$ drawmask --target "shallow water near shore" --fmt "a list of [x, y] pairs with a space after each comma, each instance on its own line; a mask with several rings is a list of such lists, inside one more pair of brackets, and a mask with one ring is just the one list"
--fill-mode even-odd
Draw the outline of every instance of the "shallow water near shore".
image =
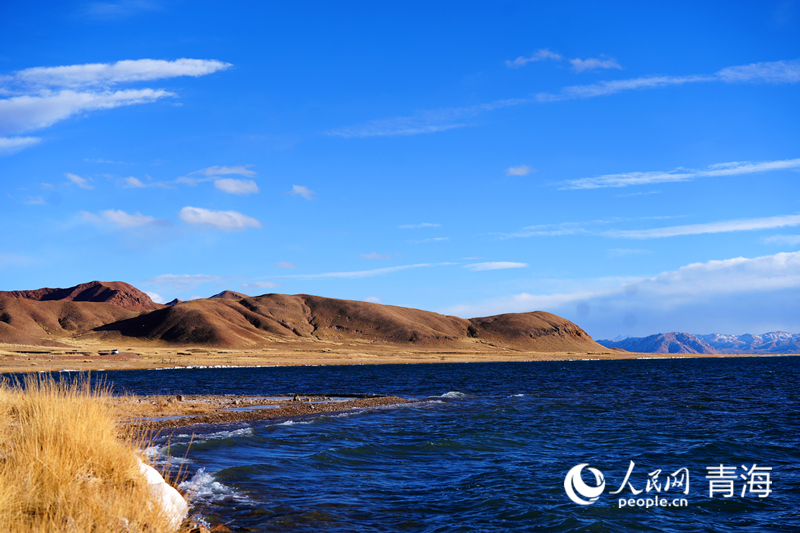
[[[697, 359], [259, 368], [100, 372], [120, 392], [280, 396], [296, 394], [392, 394], [420, 401], [410, 404], [299, 419], [175, 430], [170, 437], [169, 459], [188, 468], [187, 488], [195, 490], [196, 511], [210, 523], [224, 522], [234, 531], [506, 531], [512, 529], [562, 531], [800, 531], [800, 357]], [[566, 496], [565, 475], [580, 463], [603, 473], [607, 488], [592, 505], [579, 505]], [[708, 467], [736, 467], [733, 496], [727, 497], [720, 491], [709, 497]], [[619, 507], [619, 499], [649, 499], [686, 500], [683, 507]], [[771, 468], [769, 495], [756, 485], [747, 490], [747, 470], [754, 466]], [[679, 469], [687, 469], [690, 485], [665, 489], [665, 482]], [[609, 494], [621, 487], [632, 460], [634, 467], [621, 493]], [[586, 470], [581, 478], [588, 486], [599, 484]]]

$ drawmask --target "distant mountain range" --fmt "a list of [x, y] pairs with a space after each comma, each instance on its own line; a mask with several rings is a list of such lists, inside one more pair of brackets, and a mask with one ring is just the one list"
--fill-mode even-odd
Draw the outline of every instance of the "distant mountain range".
[[596, 342], [608, 348], [619, 349], [631, 352], [650, 353], [685, 353], [708, 354], [795, 354], [800, 353], [800, 334], [795, 334], [784, 332], [771, 332], [760, 335], [732, 335], [718, 334], [696, 335], [679, 332], [669, 332], [638, 338], [629, 337], [617, 340], [597, 340]]
[[342, 300], [308, 295], [267, 294], [253, 297], [231, 291], [224, 291], [209, 298], [183, 302], [175, 300], [167, 304], [155, 304], [145, 293], [126, 283], [95, 281], [65, 289], [44, 289], [0, 292], [0, 343], [63, 346], [63, 342], [81, 339], [118, 342], [126, 338], [158, 344], [209, 346], [231, 348], [253, 348], [276, 343], [320, 341], [358, 344], [377, 343], [451, 350], [473, 350], [479, 347], [486, 350], [513, 351], [594, 353], [607, 351], [579, 327], [567, 320], [546, 312], [517, 313], [470, 319], [464, 319], [421, 310], [357, 301]]

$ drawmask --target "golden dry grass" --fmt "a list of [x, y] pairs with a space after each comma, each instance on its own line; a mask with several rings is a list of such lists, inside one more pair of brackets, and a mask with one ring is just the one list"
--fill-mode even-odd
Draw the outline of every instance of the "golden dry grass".
[[136, 452], [143, 445], [121, 435], [110, 404], [108, 390], [101, 387], [92, 388], [87, 380], [77, 380], [70, 384], [57, 383], [51, 378], [34, 375], [26, 378], [24, 385], [5, 383], [0, 385], [0, 526], [7, 533], [52, 532], [158, 532], [175, 531], [159, 505], [154, 505], [149, 485], [140, 473]]

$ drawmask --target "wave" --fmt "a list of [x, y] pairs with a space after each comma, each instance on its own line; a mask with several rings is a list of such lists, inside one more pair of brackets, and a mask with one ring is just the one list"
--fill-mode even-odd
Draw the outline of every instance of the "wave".
[[451, 391], [438, 396], [434, 396], [436, 397], [452, 399], [457, 399], [466, 398], [467, 396], [466, 394], [458, 391]]
[[213, 474], [206, 472], [204, 468], [200, 468], [190, 480], [180, 483], [179, 488], [187, 493], [192, 501], [200, 501], [206, 503], [214, 503], [224, 501], [248, 502], [251, 500], [246, 496], [237, 492], [229, 486], [225, 485], [214, 479]]

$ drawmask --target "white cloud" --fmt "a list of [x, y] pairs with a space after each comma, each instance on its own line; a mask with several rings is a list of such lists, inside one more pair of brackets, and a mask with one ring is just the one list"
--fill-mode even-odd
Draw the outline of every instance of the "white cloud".
[[70, 173], [64, 173], [70, 182], [74, 184], [83, 189], [89, 190], [94, 188], [89, 184], [88, 180], [77, 175]]
[[611, 337], [613, 332], [636, 326], [634, 334], [645, 335], [667, 331], [687, 331], [691, 333], [737, 333], [769, 331], [783, 327], [800, 331], [800, 316], [793, 312], [800, 288], [800, 251], [753, 258], [737, 258], [690, 264], [673, 271], [666, 271], [654, 276], [607, 284], [599, 280], [577, 280], [571, 291], [538, 294], [520, 293], [480, 304], [454, 306], [442, 312], [466, 317], [539, 310], [552, 312], [573, 320], [579, 317], [575, 306], [582, 305], [585, 311], [577, 324], [597, 338]]
[[525, 268], [529, 265], [527, 263], [513, 262], [483, 262], [481, 263], [475, 263], [466, 265], [463, 267], [473, 271], [499, 270], [504, 269]]
[[9, 155], [38, 144], [42, 139], [35, 137], [0, 137], [0, 156], [5, 155]]
[[146, 291], [144, 291], [150, 298], [153, 302], [160, 304], [162, 304], [166, 303], [166, 302], [165, 298], [158, 294], [154, 292]]
[[640, 230], [620, 230], [606, 231], [603, 235], [616, 238], [643, 239], [673, 237], [677, 236], [707, 234], [747, 231], [800, 226], [800, 215], [783, 215], [772, 217], [724, 221]]
[[81, 212], [85, 220], [97, 224], [106, 225], [106, 223], [111, 223], [120, 228], [132, 228], [148, 226], [171, 226], [169, 221], [142, 214], [138, 212], [131, 214], [121, 210], [110, 209], [100, 212], [99, 216], [88, 212]]
[[280, 261], [275, 264], [276, 268], [297, 268], [297, 265], [289, 262], [284, 261]]
[[519, 68], [530, 62], [535, 62], [549, 59], [559, 61], [564, 57], [559, 54], [552, 52], [547, 49], [540, 49], [529, 57], [521, 56], [512, 61], [508, 60], [505, 63], [508, 68]]
[[390, 253], [382, 254], [375, 252], [367, 254], [362, 254], [359, 256], [366, 259], [375, 260], [389, 260], [393, 259], [393, 255]]
[[[18, 71], [8, 76], [0, 76], [0, 95], [10, 96], [0, 99], [0, 135], [16, 134], [48, 127], [60, 121], [86, 112], [154, 102], [163, 98], [178, 96], [174, 93], [160, 89], [143, 88], [137, 89], [113, 90], [112, 86], [121, 83], [149, 81], [180, 76], [200, 76], [229, 68], [230, 64], [215, 60], [184, 59], [172, 61], [146, 59], [121, 61], [108, 64], [89, 64], [49, 67], [36, 67]], [[15, 142], [15, 148], [20, 149], [34, 144], [33, 138], [19, 138], [28, 140]]]
[[251, 180], [244, 180], [228, 178], [221, 179], [214, 180], [214, 186], [218, 189], [231, 194], [242, 195], [246, 195], [259, 192], [259, 188], [255, 181]]
[[138, 179], [134, 177], [123, 178], [123, 187], [128, 188], [143, 188], [147, 186]]
[[702, 170], [679, 168], [671, 171], [633, 172], [605, 175], [566, 181], [562, 190], [579, 189], [614, 188], [657, 183], [688, 181], [704, 177], [715, 177], [741, 175], [771, 171], [795, 169], [800, 168], [800, 157], [799, 159], [781, 160], [758, 162], [731, 162], [712, 165]]
[[723, 81], [728, 82], [745, 82], [758, 81], [770, 83], [795, 83], [800, 82], [800, 60], [787, 61], [764, 62], [725, 68], [716, 73], [716, 76]]
[[15, 72], [10, 78], [13, 82], [46, 87], [64, 87], [75, 88], [95, 86], [108, 86], [120, 83], [147, 81], [183, 76], [198, 77], [230, 68], [232, 64], [214, 60], [203, 60], [182, 58], [172, 61], [148, 59], [132, 60], [123, 60], [115, 63], [99, 64], [86, 64], [51, 67], [35, 67]]
[[511, 167], [506, 170], [506, 176], [524, 176], [536, 171], [537, 170], [532, 168], [527, 165], [519, 165], [521, 166]]
[[46, 203], [43, 197], [39, 196], [35, 197], [29, 197], [24, 203], [28, 205], [46, 205]]
[[597, 59], [599, 58], [590, 58], [583, 60], [577, 58], [568, 60], [572, 66], [573, 71], [577, 72], [581, 72], [589, 70], [604, 69], [622, 69], [615, 59], [611, 58]]
[[375, 296], [371, 296], [364, 298], [363, 302], [366, 302], [380, 304], [382, 301], [379, 297]]
[[71, 90], [64, 90], [56, 92], [47, 92], [33, 96], [25, 95], [0, 100], [0, 132], [23, 132], [47, 127], [82, 112], [154, 102], [161, 98], [177, 95], [168, 91], [148, 89], [139, 89], [135, 90], [127, 90], [95, 92], [78, 92]]
[[441, 227], [441, 224], [431, 223], [425, 223], [411, 224], [401, 225], [397, 228], [403, 229], [407, 229], [430, 228], [436, 228]]
[[286, 193], [287, 194], [295, 196], [300, 196], [307, 200], [313, 200], [314, 196], [316, 193], [305, 186], [293, 185], [292, 190]]
[[561, 61], [565, 58], [572, 65], [572, 70], [579, 73], [587, 70], [606, 69], [622, 69], [615, 59], [602, 56], [602, 59], [598, 58], [589, 58], [584, 60], [578, 58], [572, 59], [566, 58], [560, 54], [552, 52], [547, 49], [540, 49], [531, 56], [527, 57], [521, 56], [512, 61], [507, 60], [505, 63], [507, 67], [514, 68], [519, 68], [531, 62], [536, 62], [544, 60], [550, 60]]
[[257, 281], [255, 282], [243, 283], [242, 286], [244, 290], [253, 289], [267, 289], [279, 287], [283, 286], [281, 283], [265, 281]]
[[775, 236], [766, 237], [764, 240], [765, 243], [776, 244], [786, 244], [792, 246], [800, 244], [800, 235], [773, 235]]
[[190, 224], [208, 228], [226, 231], [242, 231], [248, 228], [261, 228], [262, 224], [257, 220], [236, 211], [215, 211], [202, 208], [197, 208], [188, 206], [181, 209], [179, 216], [183, 221]]
[[202, 174], [208, 177], [234, 174], [235, 175], [241, 175], [247, 177], [256, 177], [256, 172], [244, 166], [210, 166], [191, 173], [189, 174]]
[[173, 290], [178, 291], [193, 289], [199, 285], [204, 283], [217, 282], [236, 278], [225, 278], [217, 276], [196, 274], [192, 275], [185, 274], [181, 275], [167, 274], [163, 274], [144, 280], [143, 284], [161, 285], [169, 287]]

